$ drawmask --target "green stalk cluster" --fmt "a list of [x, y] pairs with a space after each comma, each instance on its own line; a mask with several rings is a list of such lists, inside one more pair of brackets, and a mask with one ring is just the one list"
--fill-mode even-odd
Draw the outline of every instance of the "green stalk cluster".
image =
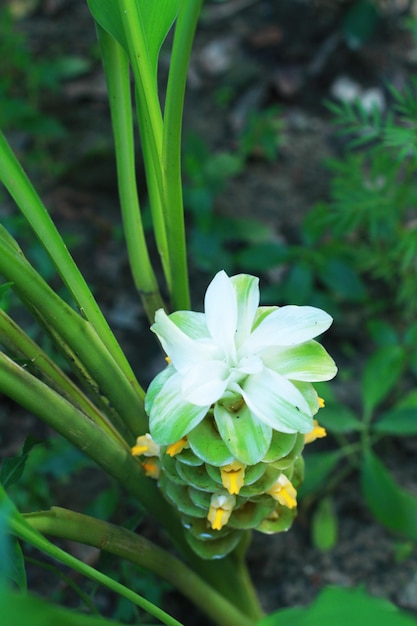
[[[303, 434], [274, 432], [269, 450], [261, 461], [253, 465], [244, 465], [235, 461], [217, 431], [213, 417], [209, 412], [199, 427], [199, 436], [186, 438], [177, 447], [185, 446], [178, 452], [174, 451], [176, 446], [160, 446], [158, 459], [153, 458], [159, 469], [153, 476], [158, 476], [158, 484], [167, 500], [178, 510], [183, 525], [186, 529], [186, 539], [191, 547], [201, 558], [208, 559], [222, 558], [237, 546], [246, 530], [256, 530], [269, 534], [286, 531], [290, 528], [296, 515], [296, 491], [302, 482], [304, 473], [304, 462], [302, 456], [305, 438]], [[144, 467], [149, 469], [152, 463], [145, 462]]]

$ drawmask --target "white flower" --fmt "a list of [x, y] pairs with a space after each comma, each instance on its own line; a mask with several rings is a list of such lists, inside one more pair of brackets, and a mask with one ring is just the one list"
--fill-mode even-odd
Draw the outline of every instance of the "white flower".
[[193, 433], [212, 406], [216, 425], [221, 437], [235, 458], [243, 463], [252, 464], [262, 459], [269, 447], [273, 429], [285, 433], [309, 433], [313, 428], [313, 416], [318, 409], [318, 397], [310, 382], [329, 380], [336, 374], [336, 366], [323, 347], [312, 339], [327, 329], [333, 319], [323, 310], [307, 306], [259, 307], [259, 281], [256, 277], [244, 274], [229, 277], [221, 270], [211, 282], [205, 295], [205, 314], [181, 310], [168, 316], [162, 309], [157, 311], [152, 329], [157, 335], [171, 363], [152, 381], [144, 402], [150, 418], [150, 433], [158, 444], [170, 444], [186, 435], [193, 449]]

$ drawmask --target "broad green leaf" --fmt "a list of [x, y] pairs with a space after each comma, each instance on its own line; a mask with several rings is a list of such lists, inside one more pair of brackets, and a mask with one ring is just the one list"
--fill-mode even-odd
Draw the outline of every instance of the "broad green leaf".
[[[158, 57], [161, 46], [167, 35], [177, 15], [179, 4], [179, 0], [137, 0], [132, 3], [136, 11], [135, 15], [133, 19], [139, 19], [142, 25], [149, 56], [153, 72], [156, 73]], [[113, 0], [88, 0], [88, 6], [94, 18], [100, 26], [116, 39], [125, 49], [128, 52], [125, 36], [125, 32], [120, 12], [120, 3]]]
[[0, 614], [7, 617], [7, 626], [106, 626], [122, 626], [117, 622], [94, 616], [87, 616], [75, 611], [58, 607], [39, 598], [24, 594], [17, 593], [6, 589], [0, 590]]
[[315, 495], [324, 486], [329, 475], [334, 469], [341, 456], [342, 455], [339, 451], [332, 452], [322, 452], [310, 454], [306, 454], [305, 459], [305, 468], [304, 481], [299, 491], [300, 498], [310, 495]]
[[320, 550], [324, 552], [332, 549], [335, 545], [337, 541], [338, 522], [332, 500], [329, 496], [320, 501], [312, 517], [312, 540], [314, 545]]
[[402, 374], [405, 357], [403, 347], [396, 345], [385, 346], [377, 350], [368, 360], [365, 366], [362, 379], [362, 393], [365, 413], [370, 414], [381, 401], [385, 399]]
[[351, 409], [343, 405], [334, 403], [325, 404], [325, 408], [320, 411], [317, 417], [321, 426], [325, 427], [328, 432], [342, 434], [362, 430], [362, 424]]
[[355, 624], [362, 626], [416, 626], [416, 619], [398, 610], [395, 606], [385, 599], [371, 596], [361, 588], [348, 589], [335, 587], [327, 587], [319, 595], [311, 606], [303, 608], [294, 608], [280, 610], [258, 622], [257, 626], [351, 626]]
[[398, 533], [407, 538], [417, 542], [417, 498], [397, 484], [385, 466], [371, 450], [364, 455], [361, 470], [361, 484], [363, 495], [368, 506], [378, 521], [390, 530]]
[[417, 407], [412, 408], [395, 408], [384, 413], [372, 427], [375, 432], [399, 436], [416, 435], [417, 433]]

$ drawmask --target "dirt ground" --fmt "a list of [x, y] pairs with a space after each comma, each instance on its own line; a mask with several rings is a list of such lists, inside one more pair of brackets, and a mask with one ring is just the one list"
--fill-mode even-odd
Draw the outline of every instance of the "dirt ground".
[[[242, 174], [231, 180], [215, 204], [219, 214], [261, 219], [281, 241], [295, 241], [300, 220], [318, 199], [325, 199], [328, 191], [328, 174], [322, 162], [341, 147], [323, 104], [348, 78], [362, 94], [372, 88], [384, 102], [388, 97], [386, 86], [388, 82], [400, 89], [417, 69], [417, 44], [399, 26], [404, 7], [394, 1], [383, 5], [384, 18], [373, 37], [360, 48], [349, 47], [341, 33], [341, 26], [350, 2], [281, 0], [229, 0], [223, 3], [207, 2], [191, 62], [184, 128], [201, 136], [212, 151], [232, 150], [250, 113], [278, 105], [285, 124], [278, 158], [271, 163], [255, 152]], [[144, 339], [147, 324], [133, 288], [122, 243], [116, 234], [120, 226], [112, 147], [104, 80], [98, 60], [94, 57], [95, 31], [86, 4], [81, 0], [46, 0], [36, 3], [17, 26], [28, 35], [33, 56], [84, 55], [94, 59], [86, 73], [64, 82], [60, 91], [44, 104], [46, 110], [60, 119], [68, 132], [64, 145], [52, 142], [53, 159], [64, 159], [66, 165], [57, 177], [43, 175], [44, 199], [67, 236], [76, 237], [75, 256], [144, 385], [160, 366], [153, 344]], [[324, 585], [363, 585], [373, 594], [385, 597], [417, 615], [417, 554], [415, 548], [404, 560], [398, 557], [399, 540], [376, 523], [360, 499], [357, 477], [351, 476], [334, 496], [340, 529], [335, 547], [322, 553], [311, 543], [311, 508], [302, 508], [294, 527], [287, 533], [268, 537], [255, 533], [247, 559], [265, 611], [311, 602]], [[394, 471], [417, 491], [415, 447], [394, 445], [386, 451]], [[207, 281], [195, 267], [191, 273], [197, 307]], [[23, 416], [16, 431], [17, 440], [7, 437], [7, 451], [20, 448], [23, 426], [30, 425], [30, 418]], [[189, 626], [190, 614], [180, 599], [170, 593], [169, 602]], [[11, 138], [24, 155], [31, 139], [11, 132]], [[161, 77], [167, 69], [168, 55], [162, 52]]]

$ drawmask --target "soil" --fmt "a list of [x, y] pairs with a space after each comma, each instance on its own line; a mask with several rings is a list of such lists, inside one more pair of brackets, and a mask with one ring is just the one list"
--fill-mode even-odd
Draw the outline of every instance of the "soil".
[[[243, 173], [231, 180], [216, 201], [215, 210], [221, 215], [253, 217], [264, 222], [276, 238], [290, 242], [296, 241], [301, 219], [317, 201], [327, 197], [329, 176], [322, 162], [341, 148], [323, 101], [331, 97], [341, 78], [350, 78], [362, 94], [371, 87], [385, 103], [389, 98], [386, 83], [401, 88], [417, 67], [417, 47], [410, 34], [400, 26], [407, 7], [396, 0], [381, 6], [381, 20], [373, 36], [358, 48], [348, 44], [342, 28], [351, 1], [230, 0], [223, 2], [207, 2], [198, 32], [190, 69], [184, 124], [186, 133], [193, 132], [202, 137], [211, 151], [234, 150], [249, 114], [278, 105], [285, 126], [277, 158], [270, 163], [256, 145]], [[162, 366], [153, 343], [147, 341], [147, 323], [133, 287], [121, 238], [112, 144], [104, 79], [97, 57], [94, 27], [84, 0], [45, 0], [26, 4], [25, 13], [15, 26], [27, 36], [35, 64], [37, 59], [74, 55], [89, 59], [88, 71], [61, 83], [60, 89], [42, 102], [42, 112], [59, 118], [67, 132], [63, 142], [53, 139], [42, 147], [52, 161], [64, 160], [65, 166], [57, 171], [30, 162], [28, 168], [43, 186], [43, 197], [59, 227], [73, 243], [73, 253], [144, 385]], [[371, 593], [386, 598], [417, 615], [417, 553], [412, 548], [402, 559], [399, 555], [404, 542], [381, 527], [368, 512], [360, 496], [357, 476], [351, 476], [333, 496], [339, 524], [337, 543], [325, 553], [314, 546], [311, 535], [311, 516], [315, 505], [301, 506], [299, 517], [290, 532], [269, 537], [255, 533], [247, 560], [263, 606], [269, 612], [282, 607], [309, 604], [324, 585], [364, 585]], [[12, 454], [20, 449], [26, 432], [38, 432], [31, 416], [20, 412], [4, 400], [0, 414], [3, 454]], [[416, 448], [395, 443], [383, 451], [398, 479], [417, 495]], [[166, 602], [186, 626], [203, 622], [184, 601], [170, 592]], [[12, 129], [8, 136], [24, 160], [34, 146], [31, 136]], [[208, 278], [198, 267], [191, 267], [192, 287], [197, 308]], [[169, 54], [164, 48], [161, 59], [161, 81], [165, 77]], [[13, 208], [6, 202], [1, 210], [6, 215], [12, 214]], [[6, 414], [12, 412], [14, 425], [6, 427]], [[42, 582], [33, 575], [33, 588], [42, 589]]]

